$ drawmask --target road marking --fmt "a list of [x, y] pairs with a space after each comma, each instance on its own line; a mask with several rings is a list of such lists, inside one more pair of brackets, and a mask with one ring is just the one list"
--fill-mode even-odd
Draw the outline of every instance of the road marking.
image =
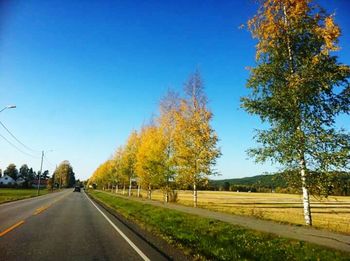
[[0, 233], [0, 237], [4, 236], [6, 234], [14, 229], [18, 227], [24, 223], [24, 221], [22, 220], [8, 228], [2, 232]]
[[35, 210], [35, 213], [34, 211], [33, 215], [37, 215], [41, 213], [46, 210], [54, 204], [60, 200], [64, 198], [68, 195], [68, 194], [69, 193], [65, 194], [54, 200], [49, 204], [45, 206], [43, 206]]
[[90, 198], [84, 193], [87, 198], [93, 205], [102, 215], [112, 226], [127, 242], [141, 257], [142, 259], [146, 261], [150, 261], [150, 259], [134, 244], [119, 228], [104, 214]]
[[44, 206], [37, 209], [36, 210], [33, 215], [37, 215], [41, 213], [47, 209], [52, 205], [50, 204], [51, 205]]

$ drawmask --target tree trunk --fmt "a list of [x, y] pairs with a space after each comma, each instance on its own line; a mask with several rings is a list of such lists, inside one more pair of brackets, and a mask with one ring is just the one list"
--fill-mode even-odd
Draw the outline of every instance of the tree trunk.
[[150, 186], [149, 184], [148, 191], [148, 197], [150, 201], [152, 198], [151, 184]]
[[168, 203], [169, 201], [169, 196], [168, 189], [167, 187], [165, 194], [165, 203]]
[[130, 177], [129, 183], [129, 187], [128, 196], [130, 197], [131, 196], [132, 182], [132, 181]]
[[141, 187], [142, 186], [138, 185], [137, 196], [138, 197], [140, 197], [140, 193]]
[[311, 208], [310, 206], [309, 193], [306, 182], [306, 165], [305, 160], [302, 156], [302, 158], [300, 161], [301, 172], [300, 170], [302, 185], [303, 199], [304, 215], [306, 225], [312, 226]]
[[115, 194], [116, 193], [117, 195], [118, 191], [118, 184], [116, 184]]
[[122, 194], [125, 195], [125, 183], [123, 183], [123, 190]]
[[194, 183], [193, 188], [193, 193], [194, 207], [197, 207], [197, 192], [196, 183]]

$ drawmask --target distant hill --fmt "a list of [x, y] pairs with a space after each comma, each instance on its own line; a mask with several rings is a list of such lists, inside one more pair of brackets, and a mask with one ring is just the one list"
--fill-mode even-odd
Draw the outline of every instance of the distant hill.
[[250, 177], [238, 178], [229, 179], [217, 180], [210, 180], [211, 183], [217, 185], [222, 185], [226, 182], [229, 182], [230, 184], [239, 185], [245, 185], [249, 186], [257, 184], [259, 184], [263, 186], [268, 186], [268, 187], [272, 186], [277, 187], [277, 186], [281, 187], [285, 187], [287, 186], [287, 182], [284, 177], [280, 174], [273, 174], [269, 175], [259, 175]]
[[[237, 178], [232, 179], [212, 180], [209, 181], [209, 185], [206, 189], [212, 190], [235, 191], [268, 192], [272, 192], [272, 191], [284, 193], [299, 193], [301, 187], [299, 175], [296, 173], [289, 173], [279, 173], [268, 175], [259, 175], [251, 177]], [[324, 188], [328, 191], [328, 195], [350, 195], [350, 172], [331, 172], [326, 175], [328, 179], [327, 180], [328, 187]], [[315, 173], [311, 173], [312, 177], [311, 181], [312, 183], [316, 181], [319, 174]], [[312, 188], [316, 188], [312, 192], [316, 194], [320, 192], [316, 190], [318, 189], [317, 181]]]

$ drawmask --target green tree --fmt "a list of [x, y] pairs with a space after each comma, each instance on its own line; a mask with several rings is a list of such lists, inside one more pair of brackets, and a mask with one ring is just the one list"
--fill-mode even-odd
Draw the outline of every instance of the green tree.
[[336, 51], [340, 30], [334, 22], [334, 15], [329, 15], [310, 0], [267, 0], [262, 2], [258, 13], [247, 23], [254, 38], [258, 39], [257, 50], [257, 66], [251, 70], [247, 86], [251, 91], [250, 96], [242, 98], [242, 106], [248, 113], [258, 115], [262, 121], [268, 123], [270, 127], [257, 132], [256, 139], [262, 146], [249, 151], [250, 155], [255, 156], [257, 161], [271, 160], [280, 164], [291, 170], [297, 170], [301, 178], [305, 221], [307, 225], [312, 225], [311, 211], [309, 197], [309, 178], [311, 170], [320, 173], [326, 173], [331, 170], [344, 169], [349, 167], [350, 154], [350, 138], [348, 133], [335, 127], [336, 117], [342, 113], [349, 113], [350, 107], [350, 91], [348, 79], [350, 75], [349, 67], [338, 62], [336, 56], [331, 55], [332, 51]]
[[4, 175], [8, 175], [9, 176], [15, 180], [18, 178], [18, 171], [16, 167], [16, 165], [11, 163], [11, 165], [10, 163], [4, 172]]
[[25, 180], [27, 181], [28, 180], [29, 168], [27, 165], [28, 164], [24, 164], [20, 167], [19, 172], [19, 176], [20, 176]]
[[36, 174], [31, 167], [28, 171], [28, 181], [30, 181], [34, 180], [34, 177], [35, 179]]

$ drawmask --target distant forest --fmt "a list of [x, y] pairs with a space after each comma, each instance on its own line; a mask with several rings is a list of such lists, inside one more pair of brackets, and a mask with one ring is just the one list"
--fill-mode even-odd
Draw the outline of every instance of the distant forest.
[[[285, 173], [280, 173], [265, 175], [259, 175], [251, 177], [217, 180], [210, 180], [206, 189], [211, 190], [224, 191], [255, 192], [265, 192], [288, 193], [301, 193], [300, 182], [292, 172], [283, 172]], [[314, 195], [321, 195], [328, 196], [326, 195], [350, 196], [350, 172], [332, 172], [334, 173], [323, 174], [311, 173], [311, 177], [310, 188]]]

